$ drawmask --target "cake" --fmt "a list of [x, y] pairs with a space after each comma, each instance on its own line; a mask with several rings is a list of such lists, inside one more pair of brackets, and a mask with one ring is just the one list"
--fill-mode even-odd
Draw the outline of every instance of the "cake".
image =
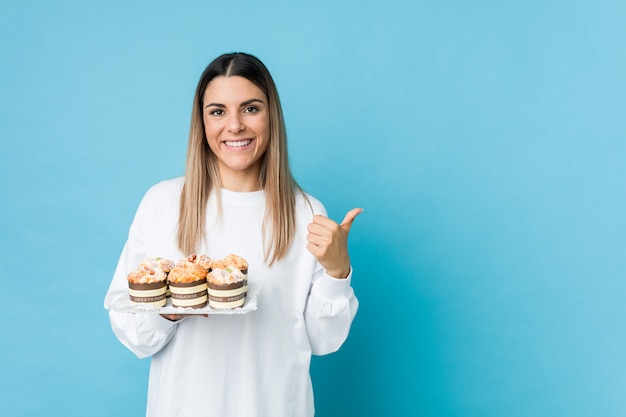
[[161, 258], [148, 258], [139, 264], [137, 268], [130, 272], [127, 278], [129, 287], [129, 299], [131, 304], [138, 304], [162, 307], [166, 305], [166, 284], [168, 273], [174, 265], [172, 261]]
[[[155, 260], [161, 269], [168, 275], [171, 270], [175, 265], [176, 264], [172, 261], [168, 259], [162, 258], [155, 258]], [[166, 280], [166, 299], [171, 297], [171, 295], [169, 287], [169, 280]]]
[[247, 277], [248, 269], [248, 265], [247, 261], [243, 258], [234, 254], [230, 254], [223, 259], [224, 266], [233, 267], [240, 270]]
[[195, 263], [200, 265], [201, 266], [208, 272], [211, 268], [212, 261], [210, 257], [206, 255], [194, 255], [196, 254], [189, 256], [188, 260]]
[[222, 309], [232, 309], [244, 306], [247, 289], [247, 277], [239, 269], [229, 266], [222, 268], [213, 268], [209, 273], [207, 277], [209, 304], [211, 308]]
[[[211, 269], [224, 269], [228, 267], [235, 269], [237, 269], [242, 272], [245, 278], [247, 278], [248, 270], [248, 262], [243, 258], [237, 255], [233, 254], [228, 254], [225, 258], [211, 261]], [[246, 279], [244, 286], [247, 294], [247, 281]]]
[[196, 256], [193, 255], [188, 258], [180, 260], [172, 269], [168, 276], [172, 304], [174, 307], [195, 308], [201, 308], [206, 306], [208, 301], [207, 292], [207, 268], [196, 262]]
[[231, 254], [222, 259], [212, 260], [209, 256], [194, 254], [175, 263], [170, 260], [162, 258], [149, 258], [145, 260], [134, 270], [128, 276], [130, 304], [142, 304], [158, 307], [163, 307], [167, 304], [166, 299], [171, 298], [172, 306], [187, 308], [202, 308], [209, 304], [211, 308], [226, 309], [243, 307], [247, 293], [247, 280], [248, 264], [245, 259], [235, 254]]

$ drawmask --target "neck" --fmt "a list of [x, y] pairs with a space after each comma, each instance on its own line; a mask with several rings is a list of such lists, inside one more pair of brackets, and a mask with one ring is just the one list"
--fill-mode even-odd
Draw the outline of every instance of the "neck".
[[247, 192], [258, 191], [262, 189], [259, 179], [259, 170], [248, 171], [250, 170], [242, 171], [233, 171], [220, 169], [220, 182], [221, 187], [227, 190], [237, 192]]

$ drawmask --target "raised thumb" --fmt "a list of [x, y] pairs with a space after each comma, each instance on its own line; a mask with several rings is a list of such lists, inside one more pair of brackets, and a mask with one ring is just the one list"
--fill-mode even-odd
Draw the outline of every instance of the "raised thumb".
[[344, 218], [340, 224], [341, 227], [347, 232], [349, 231], [355, 218], [361, 213], [363, 212], [363, 208], [354, 208], [347, 213]]

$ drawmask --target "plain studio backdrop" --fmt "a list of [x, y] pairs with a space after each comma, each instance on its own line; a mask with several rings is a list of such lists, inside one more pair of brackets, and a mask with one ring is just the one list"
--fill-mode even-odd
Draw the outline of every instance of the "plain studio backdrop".
[[261, 57], [275, 77], [285, 111], [293, 170], [302, 187], [323, 201], [337, 222], [355, 205], [366, 209], [355, 221], [350, 237], [355, 289], [361, 304], [348, 341], [338, 353], [313, 359], [312, 372], [318, 416], [615, 417], [626, 416], [626, 111], [626, 2], [601, 0], [559, 1], [208, 1], [25, 1], [4, 1], [0, 7], [1, 233], [2, 302], [0, 404], [2, 416], [135, 416], [144, 415], [149, 360], [138, 360], [115, 339], [102, 303], [139, 200], [151, 184], [183, 174], [193, 91], [203, 68], [221, 52], [244, 51]]

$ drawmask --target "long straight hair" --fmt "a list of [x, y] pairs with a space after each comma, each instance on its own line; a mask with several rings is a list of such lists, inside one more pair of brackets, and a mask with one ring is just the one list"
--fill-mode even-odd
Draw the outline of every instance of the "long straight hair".
[[262, 157], [259, 182], [266, 195], [266, 205], [262, 229], [263, 237], [265, 262], [271, 264], [285, 256], [293, 239], [295, 232], [295, 209], [296, 193], [303, 192], [292, 176], [288, 159], [286, 130], [280, 101], [275, 84], [268, 70], [258, 58], [246, 53], [228, 53], [220, 56], [208, 65], [201, 76], [195, 92], [191, 120], [186, 163], [185, 179], [180, 200], [180, 209], [177, 234], [178, 247], [186, 256], [195, 253], [206, 238], [206, 212], [209, 196], [215, 190], [218, 204], [218, 213], [221, 213], [220, 180], [217, 158], [208, 145], [203, 122], [203, 97], [208, 84], [218, 76], [240, 76], [249, 80], [266, 94], [268, 101], [270, 124], [270, 137], [268, 149]]

